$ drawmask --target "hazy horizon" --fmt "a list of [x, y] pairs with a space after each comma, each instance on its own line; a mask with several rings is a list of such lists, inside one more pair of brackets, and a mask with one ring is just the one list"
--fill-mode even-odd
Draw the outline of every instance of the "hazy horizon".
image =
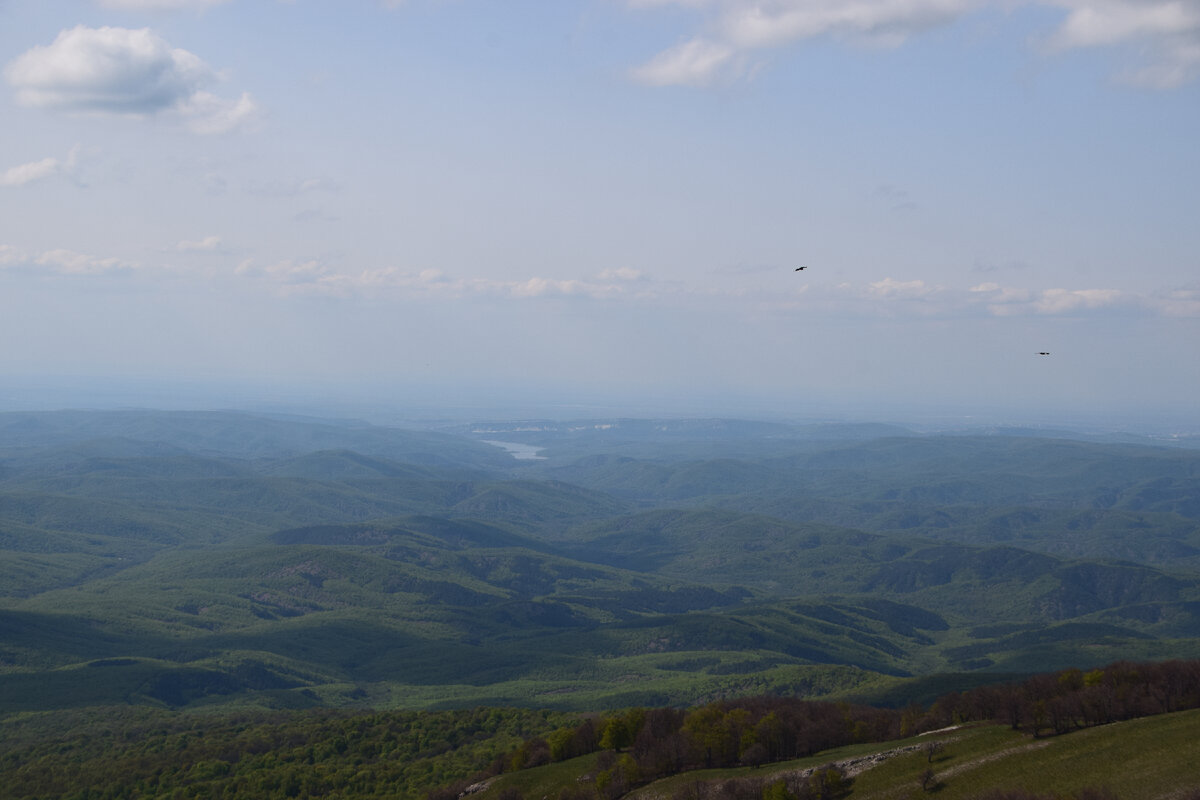
[[403, 386], [341, 387], [325, 385], [173, 382], [162, 380], [60, 378], [6, 382], [0, 389], [0, 412], [87, 410], [235, 411], [314, 418], [358, 420], [378, 425], [427, 426], [472, 422], [544, 419], [554, 421], [623, 418], [721, 418], [796, 424], [891, 424], [922, 431], [949, 431], [1011, 427], [1103, 434], [1127, 433], [1149, 437], [1200, 436], [1200, 421], [1193, 415], [1149, 410], [1091, 409], [1026, 409], [984, 404], [970, 406], [927, 402], [860, 402], [740, 395], [627, 395], [598, 393], [582, 388], [559, 387]]
[[555, 4], [361, 0], [336, 4], [276, 0], [7, 0], [0, 3], [0, 400], [1, 404], [373, 409], [382, 414], [469, 414], [472, 409], [742, 416], [752, 418], [930, 420], [1184, 431], [1200, 428], [1200, 225], [1200, 3], [1159, 0], [914, 0], [572, 0]]

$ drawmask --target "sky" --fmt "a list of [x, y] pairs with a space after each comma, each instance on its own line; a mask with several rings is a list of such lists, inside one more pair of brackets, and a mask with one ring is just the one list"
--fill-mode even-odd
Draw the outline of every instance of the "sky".
[[906, 415], [1200, 427], [1200, 0], [109, 0], [0, 0], [0, 404], [17, 407], [58, 386], [55, 403], [89, 405], [88, 385], [125, 404], [236, 404], [240, 399], [308, 396], [398, 406], [654, 409], [764, 416], [901, 418]]

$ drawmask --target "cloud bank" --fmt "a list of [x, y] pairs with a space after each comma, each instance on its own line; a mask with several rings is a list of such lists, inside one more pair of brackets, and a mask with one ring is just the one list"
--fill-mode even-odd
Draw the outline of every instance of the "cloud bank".
[[[523, 302], [552, 299], [705, 309], [747, 314], [828, 315], [886, 319], [1141, 316], [1200, 319], [1200, 283], [1136, 292], [1107, 288], [1033, 288], [986, 282], [965, 288], [914, 280], [883, 279], [829, 284], [806, 283], [783, 291], [765, 285], [727, 289], [660, 280], [628, 267], [605, 269], [586, 277], [554, 278], [537, 275], [508, 279], [474, 276], [453, 276], [433, 267], [414, 271], [393, 267], [345, 269], [322, 259], [243, 260], [235, 269], [183, 270], [163, 264], [145, 266], [122, 259], [97, 257], [62, 248], [33, 253], [0, 243], [0, 272], [53, 276], [149, 275], [209, 281], [227, 278], [287, 297], [323, 297], [351, 303], [384, 297], [433, 302], [473, 298]], [[179, 253], [224, 253], [224, 242], [216, 236], [178, 242], [172, 250]]]

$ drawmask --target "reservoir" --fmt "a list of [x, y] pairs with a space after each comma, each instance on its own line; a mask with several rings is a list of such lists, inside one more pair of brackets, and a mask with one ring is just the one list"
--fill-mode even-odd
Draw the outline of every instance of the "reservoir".
[[544, 459], [544, 456], [539, 455], [541, 448], [531, 445], [491, 440], [482, 440], [484, 443], [502, 448], [515, 458], [519, 460], [537, 460]]

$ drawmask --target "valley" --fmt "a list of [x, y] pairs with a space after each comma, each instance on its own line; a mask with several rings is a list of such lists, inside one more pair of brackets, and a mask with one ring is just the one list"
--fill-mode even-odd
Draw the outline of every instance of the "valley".
[[[405, 429], [237, 413], [131, 412], [0, 413], [0, 714], [117, 703], [172, 708], [454, 708], [481, 704], [581, 710], [642, 705], [686, 705], [725, 696], [777, 692], [809, 697], [920, 698], [929, 675], [964, 687], [1012, 675], [1128, 660], [1200, 657], [1200, 451], [1182, 446], [1013, 431], [924, 434], [892, 426], [794, 426], [725, 420], [619, 420]], [[483, 438], [536, 449], [540, 459], [515, 458]]]

